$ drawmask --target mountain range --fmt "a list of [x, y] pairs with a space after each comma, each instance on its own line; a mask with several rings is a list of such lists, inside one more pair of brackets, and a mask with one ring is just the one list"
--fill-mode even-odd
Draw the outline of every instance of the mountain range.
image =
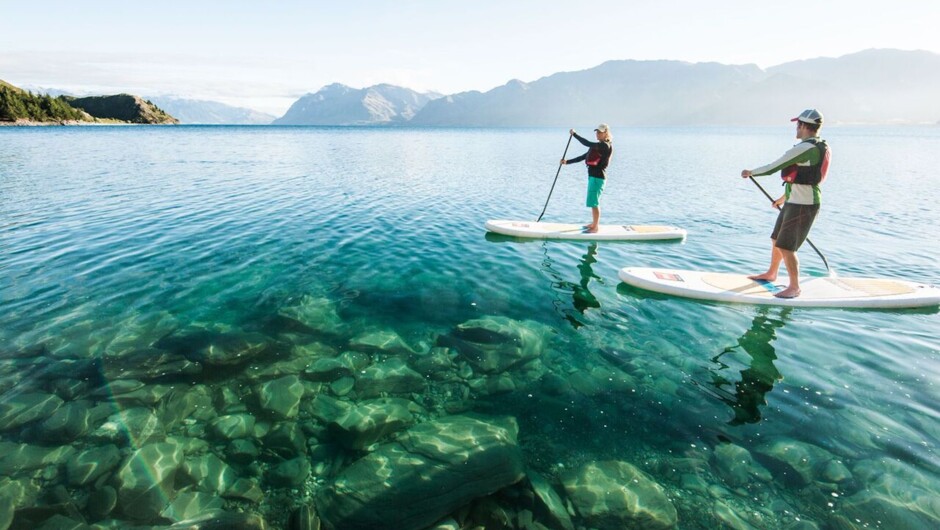
[[818, 108], [826, 115], [828, 124], [897, 124], [939, 123], [940, 111], [940, 55], [931, 52], [872, 49], [836, 58], [818, 58], [782, 64], [765, 70], [755, 65], [732, 65], [661, 60], [655, 61], [615, 60], [582, 71], [557, 73], [531, 82], [514, 80], [486, 92], [470, 91], [441, 97], [384, 84], [359, 90], [336, 84], [300, 98], [275, 124], [310, 125], [392, 125], [510, 127], [531, 126], [559, 126], [604, 121], [621, 126], [667, 125], [772, 125], [806, 108]]
[[408, 123], [430, 100], [441, 96], [435, 93], [421, 93], [410, 89], [386, 84], [382, 84], [362, 89], [356, 89], [336, 83], [326, 86], [315, 93], [307, 94], [294, 103], [282, 117], [274, 121], [273, 125], [399, 125]]
[[470, 91], [447, 95], [384, 84], [359, 89], [335, 83], [298, 98], [281, 118], [216, 102], [172, 97], [146, 98], [183, 124], [206, 124], [483, 127], [563, 127], [603, 121], [615, 126], [695, 125], [774, 125], [808, 107], [822, 110], [828, 124], [940, 124], [940, 55], [926, 51], [871, 49], [835, 58], [817, 58], [791, 62], [763, 69], [755, 65], [727, 65], [714, 62], [696, 63], [668, 60], [611, 60], [585, 70], [557, 73], [529, 82], [514, 80], [485, 92]]
[[181, 124], [217, 124], [240, 125], [266, 125], [275, 120], [276, 116], [245, 108], [232, 106], [213, 101], [190, 99], [167, 96], [149, 97], [148, 99], [179, 120]]

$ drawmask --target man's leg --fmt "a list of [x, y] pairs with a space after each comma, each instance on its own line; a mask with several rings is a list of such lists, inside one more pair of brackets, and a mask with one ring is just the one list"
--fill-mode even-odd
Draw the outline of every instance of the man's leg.
[[775, 281], [777, 278], [780, 264], [784, 257], [780, 249], [776, 247], [776, 240], [772, 238], [772, 254], [769, 268], [766, 272], [761, 274], [748, 276], [749, 279], [758, 280]]
[[781, 249], [776, 249], [781, 253], [784, 264], [786, 266], [789, 279], [789, 284], [787, 288], [773, 295], [779, 298], [795, 298], [801, 294], [799, 283], [799, 262], [796, 251]]

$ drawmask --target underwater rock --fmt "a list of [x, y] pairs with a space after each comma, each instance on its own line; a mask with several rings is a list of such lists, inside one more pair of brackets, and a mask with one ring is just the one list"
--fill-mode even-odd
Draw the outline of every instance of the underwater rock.
[[355, 388], [360, 397], [365, 398], [375, 397], [385, 394], [405, 394], [421, 392], [425, 386], [425, 381], [422, 376], [407, 366], [403, 360], [397, 357], [392, 357], [383, 362], [371, 366], [366, 369], [358, 376]]
[[516, 441], [518, 426], [513, 418], [482, 418], [467, 416], [452, 416], [414, 426], [392, 442], [381, 446], [345, 469], [330, 486], [317, 492], [315, 502], [319, 515], [326, 528], [349, 530], [421, 530], [474, 499], [483, 497], [521, 480], [524, 476], [521, 453]]
[[751, 525], [730, 507], [725, 503], [715, 500], [713, 507], [713, 513], [716, 519], [721, 522], [721, 528], [731, 530], [753, 530], [754, 527]]
[[444, 381], [453, 379], [457, 367], [453, 359], [458, 355], [449, 348], [439, 347], [433, 347], [425, 354], [416, 354], [411, 356], [409, 360], [409, 365], [419, 373], [434, 380]]
[[574, 530], [575, 528], [570, 516], [567, 511], [563, 501], [559, 495], [552, 487], [546, 479], [539, 474], [530, 470], [527, 474], [532, 490], [535, 494], [537, 502], [536, 505], [538, 518], [549, 523], [551, 528], [557, 528], [563, 530]]
[[41, 441], [52, 443], [68, 443], [82, 436], [91, 429], [95, 419], [92, 414], [92, 402], [82, 400], [66, 403], [40, 424], [37, 428], [37, 435]]
[[321, 526], [320, 521], [313, 507], [308, 505], [304, 505], [296, 509], [290, 516], [288, 522], [287, 530], [320, 530]]
[[224, 504], [222, 499], [213, 495], [196, 491], [198, 492], [180, 492], [161, 513], [161, 517], [174, 522], [201, 517], [217, 517], [224, 514], [223, 508]]
[[11, 396], [5, 396], [3, 401], [0, 405], [0, 431], [10, 430], [34, 421], [43, 420], [52, 415], [63, 403], [62, 399], [53, 394], [41, 393], [16, 393]]
[[832, 484], [831, 478], [838, 479], [840, 483], [851, 479], [851, 474], [841, 461], [836, 456], [822, 448], [811, 444], [790, 439], [780, 439], [755, 448], [756, 452], [766, 457], [783, 469], [786, 475], [795, 478], [804, 485], [815, 482], [819, 485], [824, 484]]
[[166, 436], [162, 422], [149, 408], [136, 407], [117, 412], [108, 417], [107, 421], [90, 434], [89, 438], [95, 441], [123, 445], [129, 442], [138, 447], [142, 446], [150, 442], [163, 440]]
[[857, 524], [887, 528], [940, 528], [940, 497], [936, 496], [940, 488], [940, 480], [918, 470], [909, 464], [891, 459], [863, 460], [852, 468], [857, 480], [864, 484], [863, 489], [857, 493], [846, 498], [837, 506], [837, 513]]
[[732, 443], [722, 443], [715, 447], [712, 458], [719, 475], [727, 485], [733, 488], [746, 487], [755, 482], [767, 483], [773, 479], [770, 472], [755, 460], [748, 450]]
[[285, 459], [289, 459], [306, 454], [306, 440], [302, 428], [295, 422], [282, 422], [273, 426], [268, 433], [263, 436], [263, 447], [266, 452], [275, 454]]
[[70, 446], [62, 446], [50, 448], [41, 446], [0, 441], [0, 476], [14, 477], [19, 474], [39, 469], [49, 465], [59, 465], [69, 460], [76, 450]]
[[[12, 519], [13, 510], [23, 507], [30, 506], [35, 504], [40, 492], [39, 487], [30, 479], [25, 477], [21, 479], [13, 479], [4, 477], [0, 479], [0, 521], [4, 520], [4, 512], [3, 508], [7, 506], [11, 507], [9, 514]], [[0, 528], [4, 528], [1, 523]]]
[[260, 454], [260, 450], [251, 439], [241, 438], [232, 441], [226, 448], [225, 453], [229, 460], [244, 465], [255, 461]]
[[180, 386], [173, 388], [161, 405], [160, 412], [161, 419], [169, 432], [190, 417], [205, 421], [209, 421], [216, 418], [217, 414], [214, 409], [209, 388], [205, 384], [192, 386]]
[[601, 366], [593, 366], [589, 371], [580, 370], [568, 376], [568, 381], [573, 389], [587, 396], [595, 396], [609, 394], [626, 394], [639, 388], [632, 376], [618, 369]]
[[266, 530], [267, 526], [265, 522], [259, 515], [250, 513], [230, 512], [224, 512], [217, 515], [208, 515], [182, 521], [164, 528], [163, 530]]
[[349, 394], [354, 389], [356, 382], [354, 378], [350, 377], [343, 377], [333, 381], [330, 385], [330, 389], [333, 394], [337, 396], [344, 396]]
[[264, 493], [255, 481], [247, 478], [238, 478], [228, 490], [223, 493], [223, 498], [228, 498], [245, 500], [256, 504], [262, 501], [264, 497]]
[[183, 356], [192, 362], [201, 364], [205, 367], [222, 367], [235, 366], [249, 362], [267, 349], [269, 345], [269, 338], [259, 333], [248, 333], [233, 331], [219, 325], [207, 326], [191, 325], [162, 338], [154, 344], [155, 347]]
[[82, 486], [93, 482], [103, 475], [110, 472], [120, 464], [122, 456], [117, 446], [109, 444], [104, 446], [87, 449], [80, 452], [66, 462], [66, 474], [69, 486]]
[[[90, 530], [90, 527], [82, 521], [60, 514], [56, 514], [43, 521], [41, 525], [32, 527], [38, 530]], [[76, 517], [80, 518], [80, 514]]]
[[498, 315], [484, 318], [471, 320], [458, 325], [449, 335], [443, 335], [438, 338], [438, 346], [452, 347], [475, 368], [486, 373], [499, 373], [539, 357], [546, 346], [548, 337], [551, 331], [547, 326], [531, 321], [519, 321]]
[[[118, 357], [145, 347], [179, 327], [179, 320], [168, 311], [137, 313], [116, 323], [113, 327], [107, 326], [100, 330], [105, 337], [107, 344], [103, 349], [104, 356]], [[111, 330], [117, 330], [114, 335], [110, 336]]]
[[246, 413], [221, 416], [213, 420], [209, 424], [209, 433], [217, 439], [230, 440], [241, 438], [245, 438], [254, 434], [255, 420], [254, 416]]
[[87, 503], [86, 510], [90, 516], [92, 521], [96, 521], [102, 519], [110, 514], [115, 508], [117, 504], [117, 493], [115, 489], [109, 485], [105, 485], [91, 493], [88, 498]]
[[175, 486], [174, 479], [177, 471], [182, 464], [184, 455], [180, 444], [172, 441], [153, 443], [142, 447], [128, 457], [117, 473], [116, 480], [120, 511], [129, 518], [136, 520], [150, 520], [157, 517], [173, 496]]
[[289, 419], [297, 416], [301, 400], [304, 394], [305, 389], [299, 378], [294, 374], [261, 384], [256, 392], [261, 409], [265, 410], [278, 419]]
[[[204, 455], [186, 458], [180, 469], [179, 475], [176, 480], [177, 487], [187, 483], [192, 485], [195, 490], [208, 493], [221, 494], [230, 489], [238, 477], [234, 469], [212, 453]], [[176, 519], [194, 517], [199, 514], [190, 514]]]
[[306, 408], [307, 412], [319, 420], [324, 423], [332, 422], [346, 413], [349, 408], [354, 407], [354, 405], [348, 401], [340, 400], [324, 394], [318, 394], [311, 400], [307, 402], [308, 406]]
[[677, 523], [677, 511], [661, 486], [642, 471], [629, 463], [620, 461], [602, 461], [587, 464], [579, 470], [565, 473], [560, 477], [569, 499], [580, 516], [591, 526], [600, 530], [645, 529], [654, 530], [674, 528]]
[[416, 420], [413, 414], [421, 411], [421, 407], [410, 401], [398, 398], [382, 398], [363, 402], [356, 406], [352, 406], [347, 408], [328, 423], [328, 427], [332, 436], [337, 442], [348, 448], [358, 450], [364, 449], [377, 442], [389, 435], [407, 428], [414, 424]]
[[308, 459], [304, 456], [281, 462], [267, 470], [266, 479], [269, 484], [274, 487], [295, 487], [304, 483], [311, 470], [311, 465]]
[[304, 376], [307, 380], [322, 382], [330, 382], [345, 377], [350, 377], [353, 373], [353, 368], [342, 360], [334, 358], [322, 358], [316, 360], [304, 370]]
[[101, 375], [107, 380], [112, 381], [120, 379], [132, 379], [148, 381], [171, 377], [199, 375], [203, 369], [201, 365], [188, 359], [181, 354], [155, 348], [136, 350], [119, 356], [109, 355], [101, 358]]
[[350, 349], [357, 351], [368, 353], [379, 353], [397, 355], [402, 354], [406, 355], [415, 353], [413, 349], [395, 332], [385, 330], [383, 331], [377, 331], [367, 332], [357, 336], [350, 340], [349, 345]]
[[279, 315], [293, 320], [303, 325], [293, 327], [292, 331], [309, 333], [316, 332], [331, 334], [341, 334], [346, 326], [336, 311], [337, 305], [327, 298], [308, 295], [304, 295], [294, 304], [283, 307], [278, 311]]

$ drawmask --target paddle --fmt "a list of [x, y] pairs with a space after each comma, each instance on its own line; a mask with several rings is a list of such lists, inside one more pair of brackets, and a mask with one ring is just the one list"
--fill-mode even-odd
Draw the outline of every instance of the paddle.
[[[549, 194], [542, 211], [538, 218], [535, 222], [539, 222], [544, 215], [546, 209], [559, 175], [561, 168], [563, 164], [559, 162], [558, 170], [556, 172], [555, 180], [554, 180]], [[564, 159], [571, 142], [571, 139], [573, 135], [569, 134], [569, 138], [567, 143], [563, 154], [562, 159]]]
[[[812, 242], [807, 236], [806, 241], [819, 256], [822, 260], [830, 276], [832, 272], [826, 258]], [[769, 200], [773, 203], [774, 201], [773, 197], [767, 193], [767, 192], [752, 176], [747, 177], [752, 181]], [[778, 205], [777, 207], [778, 211], [780, 209]]]

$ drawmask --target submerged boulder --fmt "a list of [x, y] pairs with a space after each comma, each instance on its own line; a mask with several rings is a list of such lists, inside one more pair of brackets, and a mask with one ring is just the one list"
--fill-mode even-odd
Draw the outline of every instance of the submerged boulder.
[[484, 318], [470, 320], [459, 325], [448, 335], [440, 337], [438, 341], [440, 346], [452, 347], [477, 370], [490, 374], [502, 372], [530, 361], [540, 356], [547, 345], [550, 328], [532, 321], [518, 321], [506, 317], [493, 316]]
[[620, 461], [602, 461], [587, 464], [578, 470], [566, 473], [561, 478], [569, 499], [578, 513], [591, 527], [601, 530], [620, 530], [627, 529], [662, 530], [673, 528], [677, 523], [677, 511], [661, 486], [642, 471], [629, 463]]
[[491, 494], [522, 479], [524, 475], [521, 453], [517, 443], [518, 426], [513, 418], [488, 419], [466, 416], [452, 416], [412, 427], [393, 442], [383, 445], [344, 470], [330, 486], [319, 491], [315, 499], [317, 510], [326, 528], [337, 530], [421, 530], [472, 500]]

